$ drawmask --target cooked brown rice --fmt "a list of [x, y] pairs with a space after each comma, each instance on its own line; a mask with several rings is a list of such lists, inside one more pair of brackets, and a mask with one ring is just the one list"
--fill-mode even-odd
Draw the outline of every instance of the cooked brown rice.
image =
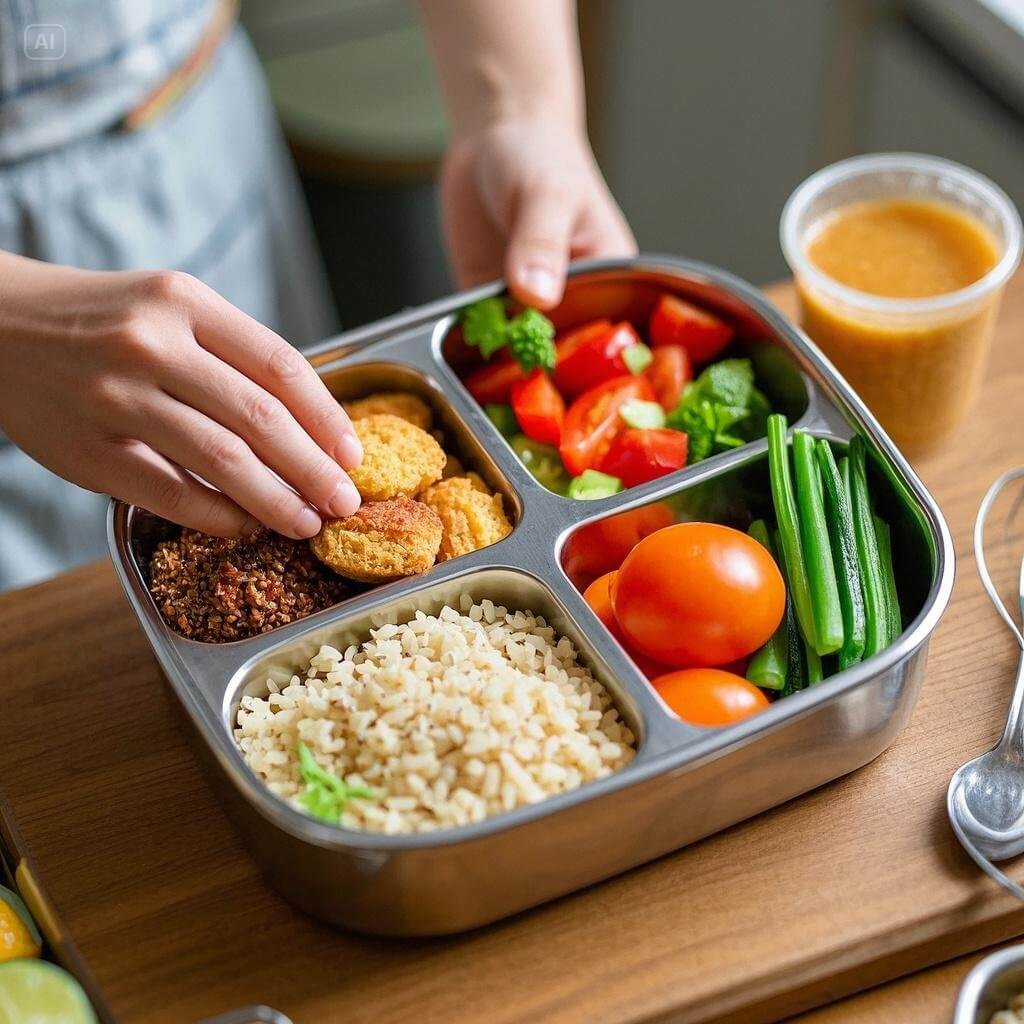
[[369, 639], [342, 652], [324, 645], [311, 660], [303, 678], [296, 674], [284, 687], [269, 679], [267, 697], [244, 696], [238, 712], [235, 736], [247, 764], [277, 795], [299, 807], [304, 785], [298, 768], [297, 743], [306, 742], [320, 766], [351, 784], [371, 787], [378, 800], [350, 799], [340, 821], [343, 826], [394, 833], [425, 832], [469, 823], [570, 790], [625, 766], [635, 756], [635, 739], [605, 689], [579, 661], [574, 645], [529, 611], [509, 611], [486, 599], [477, 604], [463, 594], [459, 610], [446, 606], [434, 617], [419, 612], [411, 622], [372, 629]]

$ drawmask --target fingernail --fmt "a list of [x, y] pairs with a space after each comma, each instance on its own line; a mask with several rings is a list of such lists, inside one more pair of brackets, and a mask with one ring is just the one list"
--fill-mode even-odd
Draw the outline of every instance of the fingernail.
[[543, 301], [552, 302], [558, 298], [558, 281], [550, 269], [539, 265], [531, 265], [526, 268], [522, 276], [523, 286], [539, 299]]
[[299, 539], [309, 538], [318, 534], [321, 528], [321, 520], [319, 515], [312, 509], [307, 507], [302, 509], [295, 521], [295, 530], [296, 534]]
[[360, 506], [361, 498], [354, 485], [347, 479], [339, 483], [325, 511], [337, 518], [345, 518], [353, 514]]
[[361, 443], [355, 434], [345, 434], [338, 443], [335, 450], [336, 461], [345, 469], [355, 469], [361, 464], [363, 456], [363, 449]]

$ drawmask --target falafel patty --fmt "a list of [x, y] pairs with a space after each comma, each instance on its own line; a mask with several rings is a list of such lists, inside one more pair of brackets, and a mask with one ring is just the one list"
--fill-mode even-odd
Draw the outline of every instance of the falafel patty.
[[319, 534], [309, 541], [314, 555], [340, 575], [361, 582], [380, 582], [423, 573], [434, 564], [441, 544], [444, 530], [440, 517], [426, 505], [403, 496], [392, 500], [364, 503], [352, 516], [324, 522]]
[[353, 426], [363, 446], [363, 460], [359, 467], [349, 471], [349, 475], [364, 501], [385, 501], [401, 496], [412, 497], [441, 478], [447, 457], [435, 439], [422, 429], [392, 414], [376, 413], [354, 421]]
[[433, 420], [433, 414], [429, 405], [416, 395], [409, 392], [385, 391], [375, 393], [353, 401], [343, 403], [344, 409], [353, 422], [378, 414], [392, 414], [426, 431], [430, 430]]
[[443, 526], [443, 535], [437, 560], [442, 561], [486, 547], [502, 539], [511, 532], [512, 526], [504, 511], [501, 495], [489, 492], [477, 474], [455, 477], [436, 483], [423, 492], [421, 501], [435, 511]]

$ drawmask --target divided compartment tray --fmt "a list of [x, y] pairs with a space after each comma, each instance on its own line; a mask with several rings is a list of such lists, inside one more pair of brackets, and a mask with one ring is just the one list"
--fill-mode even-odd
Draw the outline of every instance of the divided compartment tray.
[[[413, 391], [431, 403], [450, 449], [502, 494], [515, 529], [499, 543], [435, 566], [424, 575], [369, 589], [317, 614], [254, 638], [221, 645], [186, 640], [167, 627], [146, 589], [144, 558], [168, 527], [144, 512], [114, 501], [108, 521], [112, 559], [129, 600], [183, 709], [201, 761], [267, 879], [301, 909], [333, 923], [381, 935], [435, 935], [476, 927], [573, 891], [686, 845], [852, 771], [873, 759], [890, 744], [910, 716], [923, 676], [928, 639], [948, 601], [954, 571], [949, 532], [933, 499], [863, 405], [819, 351], [753, 287], [713, 267], [667, 256], [574, 264], [564, 301], [553, 317], [559, 327], [599, 316], [640, 319], [662, 289], [723, 311], [738, 325], [757, 364], [773, 367], [776, 390], [768, 395], [796, 426], [842, 443], [858, 431], [868, 440], [875, 488], [892, 526], [906, 630], [888, 650], [733, 726], [701, 729], [676, 719], [585, 602], [560, 565], [565, 542], [580, 525], [664, 499], [685, 517], [706, 506], [708, 492], [718, 493], [719, 520], [743, 528], [751, 515], [768, 512], [766, 443], [763, 439], [605, 499], [585, 503], [558, 496], [535, 481], [458, 379], [449, 335], [460, 307], [501, 290], [497, 283], [420, 308], [324, 342], [308, 355], [328, 386], [341, 399], [384, 389]], [[426, 834], [392, 835], [337, 828], [309, 818], [276, 797], [245, 767], [230, 730], [242, 692], [264, 692], [268, 674], [298, 669], [325, 641], [340, 646], [381, 621], [395, 621], [457, 601], [461, 593], [540, 613], [575, 644], [638, 738], [638, 755], [625, 769], [567, 793], [470, 825]]]

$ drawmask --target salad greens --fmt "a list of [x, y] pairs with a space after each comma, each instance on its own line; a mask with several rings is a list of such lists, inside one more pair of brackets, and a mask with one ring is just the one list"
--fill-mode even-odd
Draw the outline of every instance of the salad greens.
[[769, 401], [754, 385], [754, 369], [749, 359], [736, 358], [722, 360], [709, 366], [693, 381], [685, 387], [678, 405], [667, 417], [665, 426], [686, 432], [689, 437], [688, 463], [692, 464], [719, 452], [740, 446], [750, 440], [764, 435], [771, 407]]
[[511, 438], [520, 433], [519, 425], [511, 405], [496, 403], [489, 403], [484, 405], [485, 413], [501, 434], [507, 438]]
[[563, 463], [558, 449], [553, 446], [532, 440], [523, 434], [515, 434], [510, 440], [511, 446], [525, 467], [539, 483], [558, 494], [565, 495], [568, 489], [571, 478]]
[[622, 482], [616, 477], [591, 469], [586, 469], [580, 476], [573, 478], [570, 482], [566, 493], [568, 497], [580, 500], [595, 500], [610, 496], [619, 492], [623, 489]]
[[479, 349], [484, 358], [488, 359], [496, 352], [506, 347], [515, 360], [527, 374], [537, 369], [554, 370], [556, 356], [554, 343], [555, 329], [551, 321], [536, 309], [527, 308], [509, 320], [507, 316], [504, 301], [496, 296], [479, 300], [463, 310], [461, 316], [463, 337], [466, 343]]
[[365, 787], [351, 785], [320, 767], [307, 745], [300, 741], [298, 745], [299, 769], [307, 788], [298, 799], [310, 815], [333, 824], [338, 824], [346, 803], [353, 798], [373, 800], [378, 798], [373, 791]]

